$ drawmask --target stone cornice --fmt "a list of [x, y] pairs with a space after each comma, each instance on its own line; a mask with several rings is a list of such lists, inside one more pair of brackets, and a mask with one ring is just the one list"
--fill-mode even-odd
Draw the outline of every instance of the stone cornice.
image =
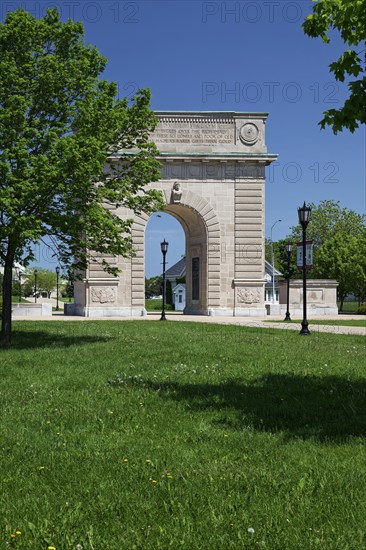
[[241, 162], [246, 161], [259, 162], [269, 164], [278, 158], [278, 155], [274, 154], [260, 153], [240, 153], [232, 152], [234, 153], [227, 152], [219, 153], [211, 152], [207, 153], [203, 152], [180, 152], [182, 153], [160, 151], [158, 156], [159, 160], [182, 160], [186, 161], [191, 160], [200, 160], [205, 161], [212, 160], [225, 162], [228, 161], [234, 161]]
[[[221, 153], [209, 152], [169, 152], [159, 151], [158, 160], [167, 162], [172, 161], [199, 161], [206, 162], [210, 160], [225, 162], [231, 161], [242, 162], [248, 161], [255, 162], [264, 163], [268, 165], [277, 159], [278, 155], [274, 154], [260, 153], [247, 153], [225, 152]], [[109, 158], [111, 160], [117, 160], [121, 157], [135, 156], [136, 152], [126, 151], [124, 152], [117, 152], [112, 154]]]

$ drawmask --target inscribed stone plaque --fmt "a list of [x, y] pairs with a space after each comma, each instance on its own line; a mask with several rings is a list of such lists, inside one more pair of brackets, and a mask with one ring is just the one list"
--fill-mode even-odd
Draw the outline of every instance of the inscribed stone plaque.
[[157, 145], [162, 144], [203, 145], [234, 144], [235, 128], [234, 123], [229, 124], [218, 121], [211, 122], [206, 125], [201, 122], [194, 122], [192, 121], [182, 122], [173, 121], [160, 121], [156, 129], [152, 135], [152, 139]]

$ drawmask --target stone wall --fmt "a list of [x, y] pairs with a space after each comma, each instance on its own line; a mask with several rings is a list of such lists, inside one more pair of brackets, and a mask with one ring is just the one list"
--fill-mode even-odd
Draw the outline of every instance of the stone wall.
[[[337, 290], [338, 284], [336, 280], [318, 279], [307, 279], [307, 309], [308, 315], [338, 315], [337, 298]], [[303, 311], [303, 283], [302, 279], [294, 279], [290, 281], [290, 314], [302, 316]], [[287, 281], [279, 281], [279, 298], [281, 309], [281, 314], [285, 315], [287, 299]]]
[[52, 305], [47, 303], [12, 303], [12, 317], [16, 318], [17, 317], [37, 317], [52, 316]]

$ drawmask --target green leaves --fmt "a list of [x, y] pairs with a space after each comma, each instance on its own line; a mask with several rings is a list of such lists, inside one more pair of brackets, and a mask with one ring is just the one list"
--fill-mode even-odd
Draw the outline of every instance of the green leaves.
[[[356, 49], [348, 49], [341, 55], [339, 59], [330, 64], [329, 68], [336, 80], [343, 82], [348, 79], [349, 97], [340, 109], [330, 109], [324, 113], [324, 117], [319, 123], [322, 129], [329, 125], [335, 134], [345, 128], [353, 133], [360, 125], [366, 123], [366, 96], [365, 55], [364, 42], [366, 38], [366, 0], [317, 0], [313, 8], [313, 14], [309, 15], [303, 24], [303, 30], [309, 37], [321, 37], [324, 43], [330, 43], [329, 35], [334, 30], [338, 30], [345, 44], [356, 47]], [[355, 77], [362, 76], [359, 80], [349, 80], [351, 76]]]
[[[155, 116], [150, 110], [150, 91], [141, 89], [129, 103], [116, 97], [117, 85], [98, 78], [106, 66], [106, 60], [95, 47], [84, 45], [82, 24], [70, 21], [63, 24], [56, 9], [48, 11], [44, 18], [37, 20], [26, 11], [20, 10], [9, 13], [4, 24], [0, 25], [0, 259], [10, 263], [26, 254], [31, 244], [51, 234], [58, 243], [58, 260], [68, 266], [77, 258], [77, 267], [85, 269], [90, 259], [101, 264], [105, 270], [116, 272], [116, 267], [100, 260], [103, 254], [127, 256], [133, 253], [130, 233], [131, 221], [121, 221], [115, 206], [129, 208], [132, 213], [151, 212], [162, 207], [162, 199], [159, 192], [145, 189], [146, 185], [160, 178], [157, 150], [148, 139], [156, 124]], [[129, 148], [129, 155], [118, 152]]]
[[320, 248], [318, 253], [319, 273], [325, 277], [338, 280], [338, 294], [341, 301], [351, 292], [363, 299], [366, 297], [366, 258], [365, 253], [366, 232], [365, 228], [362, 235], [356, 236], [351, 233], [343, 234], [337, 233], [331, 238]]

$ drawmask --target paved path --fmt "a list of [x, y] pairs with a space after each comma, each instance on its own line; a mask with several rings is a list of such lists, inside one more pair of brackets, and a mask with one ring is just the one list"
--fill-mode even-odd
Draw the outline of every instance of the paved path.
[[[300, 331], [301, 326], [301, 318], [293, 318], [299, 323], [284, 323], [282, 317], [258, 317], [208, 316], [180, 315], [166, 313], [167, 320], [174, 322], [192, 322], [218, 324], [242, 326], [248, 326], [260, 328]], [[19, 320], [35, 321], [81, 321], [85, 322], [98, 320], [133, 321], [158, 321], [160, 318], [160, 314], [149, 314], [142, 317], [131, 317], [91, 318], [71, 316], [67, 316], [60, 312], [54, 312], [52, 316], [32, 318], [33, 317], [16, 317], [15, 322]], [[365, 327], [343, 326], [336, 324], [323, 325], [313, 324], [310, 318], [309, 323], [309, 330], [313, 333], [320, 332], [342, 334], [366, 335], [366, 323]], [[338, 315], [337, 317], [321, 316], [313, 317], [313, 320], [325, 320], [329, 322], [333, 320], [340, 321], [353, 319], [366, 321], [366, 316]], [[278, 320], [282, 322], [272, 322]]]

